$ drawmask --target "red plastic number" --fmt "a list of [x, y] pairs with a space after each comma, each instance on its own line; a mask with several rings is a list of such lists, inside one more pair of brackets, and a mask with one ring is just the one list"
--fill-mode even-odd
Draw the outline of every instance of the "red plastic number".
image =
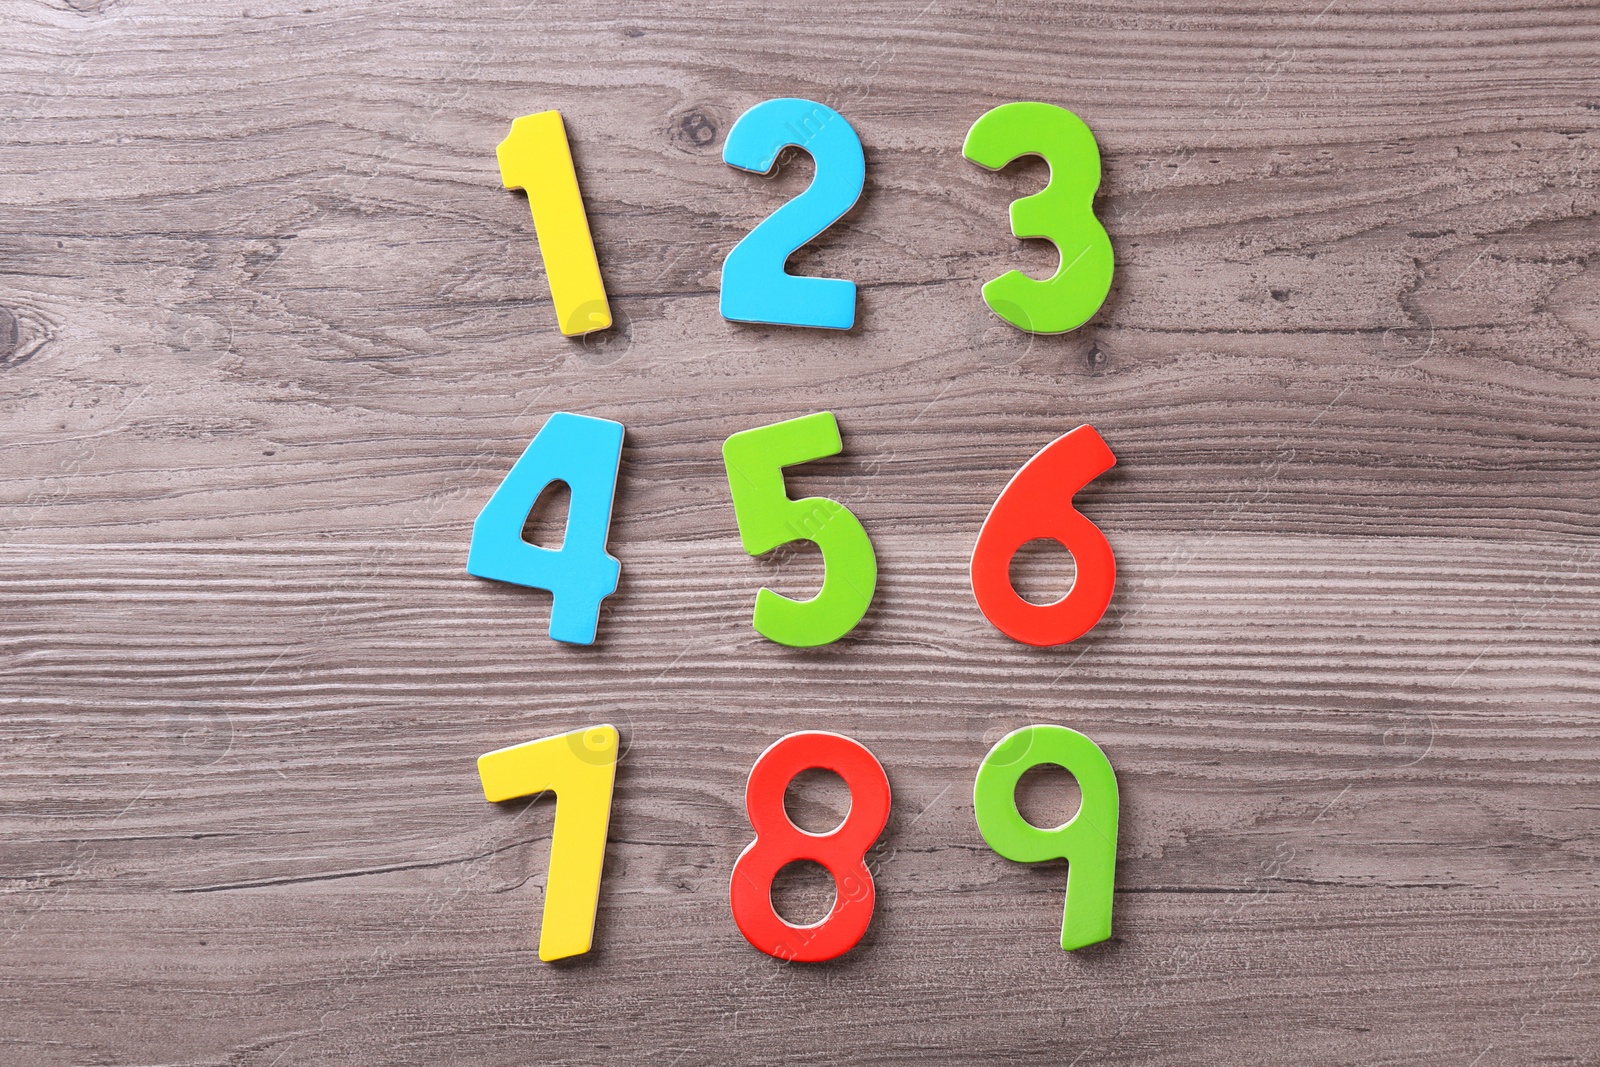
[[[1072, 506], [1073, 494], [1116, 464], [1115, 456], [1094, 428], [1085, 424], [1050, 443], [1021, 468], [999, 496], [980, 532], [971, 562], [972, 589], [983, 614], [998, 629], [1019, 642], [1036, 646], [1064, 645], [1087, 633], [1101, 618], [1110, 602], [1115, 582], [1115, 556], [1102, 531]], [[1033, 605], [1016, 594], [1009, 576], [1013, 556], [1024, 543], [1042, 537], [1059, 541], [1073, 556], [1077, 577], [1063, 599], [1048, 605]]]
[[[755, 948], [780, 959], [814, 962], [832, 959], [850, 950], [867, 931], [874, 909], [876, 887], [863, 859], [886, 825], [891, 801], [889, 782], [878, 760], [859, 742], [828, 731], [791, 734], [774, 743], [759, 758], [751, 770], [746, 793], [747, 812], [757, 838], [743, 851], [733, 869], [730, 891], [731, 910], [740, 931]], [[842, 824], [827, 834], [814, 834], [796, 827], [785, 812], [784, 796], [790, 782], [798, 773], [817, 767], [838, 773], [850, 790], [851, 808]], [[825, 918], [808, 926], [791, 925], [777, 914], [771, 902], [771, 883], [780, 869], [795, 860], [810, 860], [827, 867], [836, 884], [835, 904]]]

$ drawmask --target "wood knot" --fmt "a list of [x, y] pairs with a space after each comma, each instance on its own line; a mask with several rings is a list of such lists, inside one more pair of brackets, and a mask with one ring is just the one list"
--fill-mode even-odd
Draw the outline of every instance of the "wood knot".
[[718, 128], [714, 120], [704, 111], [697, 109], [691, 109], [678, 117], [672, 122], [671, 130], [672, 138], [693, 147], [703, 147], [714, 142], [718, 134]]
[[8, 309], [0, 307], [0, 363], [10, 362], [20, 347], [21, 332], [16, 316]]

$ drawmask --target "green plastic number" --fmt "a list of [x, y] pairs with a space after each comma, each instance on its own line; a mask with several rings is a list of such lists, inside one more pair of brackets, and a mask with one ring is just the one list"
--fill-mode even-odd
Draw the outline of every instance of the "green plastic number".
[[875, 591], [877, 567], [873, 546], [861, 523], [844, 505], [827, 498], [788, 499], [781, 468], [840, 453], [843, 445], [834, 414], [824, 412], [737, 433], [725, 440], [723, 451], [735, 514], [743, 548], [751, 555], [760, 555], [789, 542], [812, 541], [822, 550], [825, 571], [822, 587], [814, 598], [800, 602], [763, 587], [756, 596], [753, 627], [770, 641], [798, 648], [829, 644], [852, 630], [866, 613]]
[[968, 132], [962, 150], [968, 160], [995, 171], [1026, 154], [1042, 156], [1050, 168], [1050, 180], [1041, 192], [1015, 201], [1010, 206], [1011, 231], [1019, 238], [1046, 238], [1057, 246], [1061, 263], [1053, 278], [1040, 281], [1014, 269], [982, 286], [984, 301], [995, 314], [1023, 331], [1041, 334], [1063, 333], [1079, 327], [1097, 311], [1108, 295], [1113, 275], [1113, 253], [1108, 235], [1093, 213], [1093, 198], [1101, 179], [1101, 160], [1094, 137], [1086, 124], [1074, 114], [1053, 104], [1019, 101], [998, 106], [980, 117]]
[[[1064, 857], [1068, 863], [1068, 882], [1061, 937], [1062, 950], [1072, 951], [1110, 938], [1120, 793], [1108, 758], [1091, 739], [1073, 730], [1055, 725], [1033, 725], [1016, 730], [997, 742], [979, 768], [974, 787], [975, 817], [982, 836], [995, 852], [1012, 861], [1033, 863]], [[1072, 819], [1060, 827], [1042, 830], [1023, 819], [1015, 803], [1016, 786], [1024, 772], [1042, 763], [1063, 767], [1078, 780], [1082, 804]]]

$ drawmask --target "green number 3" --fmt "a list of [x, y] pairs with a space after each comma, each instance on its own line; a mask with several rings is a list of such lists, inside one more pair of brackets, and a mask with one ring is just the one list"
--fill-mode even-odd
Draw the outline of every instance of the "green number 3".
[[827, 498], [788, 499], [782, 468], [840, 453], [843, 445], [834, 414], [823, 412], [737, 433], [725, 440], [723, 451], [734, 509], [743, 548], [753, 556], [794, 541], [812, 541], [822, 550], [825, 571], [821, 591], [811, 600], [797, 601], [762, 587], [756, 597], [753, 627], [770, 640], [787, 646], [810, 647], [831, 643], [848, 633], [865, 615], [875, 591], [877, 568], [874, 547], [858, 519], [842, 504]]
[[1079, 327], [1097, 311], [1108, 295], [1113, 275], [1113, 253], [1108, 235], [1093, 213], [1093, 198], [1101, 179], [1101, 160], [1094, 137], [1086, 124], [1074, 114], [1053, 104], [1019, 101], [998, 106], [980, 117], [968, 132], [962, 150], [968, 160], [995, 171], [1026, 154], [1042, 156], [1050, 168], [1050, 180], [1041, 192], [1015, 201], [1010, 205], [1011, 232], [1019, 238], [1046, 238], [1057, 246], [1061, 263], [1053, 278], [1040, 281], [1014, 269], [982, 286], [985, 303], [998, 316], [1021, 330], [1041, 334], [1063, 333]]

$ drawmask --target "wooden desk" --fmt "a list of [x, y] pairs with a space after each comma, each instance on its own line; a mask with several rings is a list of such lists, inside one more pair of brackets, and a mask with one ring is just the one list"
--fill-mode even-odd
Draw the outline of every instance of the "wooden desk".
[[[1320, 0], [1228, 15], [1155, 3], [457, 4], [4, 1], [0, 50], [0, 516], [0, 1060], [15, 1064], [464, 1064], [591, 1063], [1516, 1064], [1588, 1060], [1600, 1035], [1600, 540], [1600, 20], [1591, 6], [1522, 2], [1420, 9]], [[863, 944], [827, 966], [782, 966], [746, 945], [728, 914], [728, 871], [745, 842], [744, 777], [772, 739], [807, 727], [844, 731], [871, 747], [890, 774], [895, 809], [875, 852], [879, 910]], [[464, 574], [472, 518], [543, 420], [560, 408], [621, 420], [629, 429], [611, 544], [624, 569], [593, 648], [558, 647], [544, 636], [549, 598]], [[849, 334], [730, 324], [717, 315], [718, 271], [728, 248], [808, 180], [803, 157], [769, 180], [722, 164], [721, 137], [744, 108], [781, 94], [828, 101], [854, 123], [868, 156], [864, 198], [795, 268], [860, 283], [859, 323]], [[1009, 476], [1046, 441], [1087, 421], [1121, 460], [1079, 498], [1114, 543], [1122, 572], [1111, 612], [1087, 639], [1053, 652], [1010, 643], [975, 610], [965, 568], [980, 522]], [[850, 639], [805, 653], [768, 644], [748, 624], [758, 586], [806, 596], [821, 574], [810, 549], [752, 560], [739, 547], [718, 448], [734, 431], [822, 409], [838, 413], [847, 451], [797, 471], [793, 489], [844, 500], [875, 538], [882, 576], [873, 610]], [[1124, 806], [1114, 941], [1070, 956], [1057, 947], [1065, 869], [1011, 865], [985, 848], [971, 816], [972, 776], [994, 738], [1030, 721], [1070, 724], [1098, 740], [1120, 773]], [[1013, 266], [1047, 274], [1054, 254], [1007, 232], [1006, 205], [1044, 181], [1037, 164], [989, 173], [961, 159], [964, 131], [988, 107], [1019, 98], [1061, 103], [1093, 126], [1106, 162], [1098, 210], [1114, 240], [1118, 280], [1102, 312], [1074, 334], [1030, 338], [986, 311], [978, 287]], [[625, 739], [593, 954], [559, 967], [535, 959], [552, 804], [486, 805], [473, 766], [480, 752], [600, 720]], [[564, 112], [618, 326], [584, 341], [557, 334], [524, 198], [501, 189], [493, 149], [517, 114]], [[829, 889], [799, 879], [784, 906], [820, 914]], [[807, 819], [842, 801], [817, 788]]]

